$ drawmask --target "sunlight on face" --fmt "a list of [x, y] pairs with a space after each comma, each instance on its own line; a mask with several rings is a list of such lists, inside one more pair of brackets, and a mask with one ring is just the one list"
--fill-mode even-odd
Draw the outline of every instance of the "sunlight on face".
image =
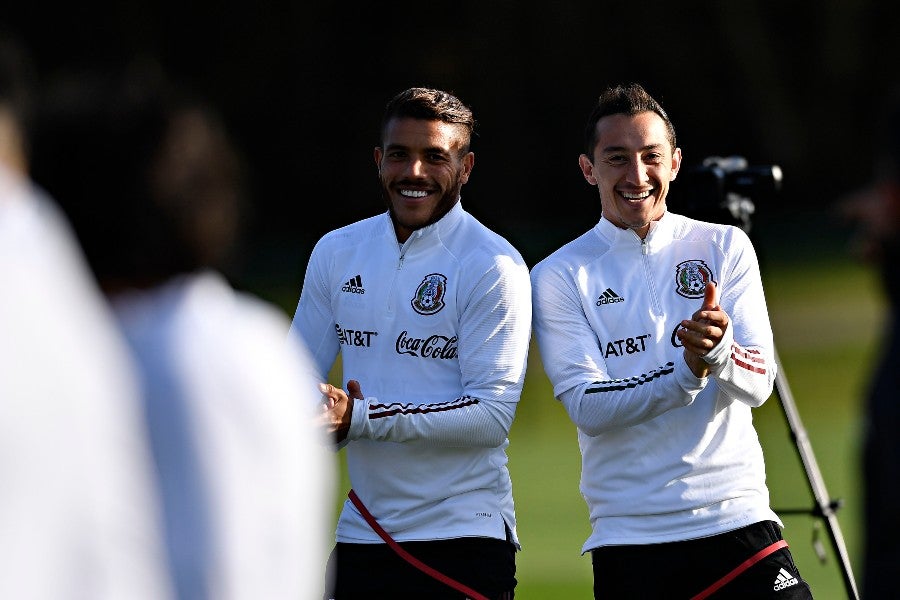
[[375, 160], [384, 192], [400, 243], [406, 241], [413, 231], [434, 223], [446, 214], [458, 201], [461, 188], [468, 180], [474, 163], [474, 153], [462, 151], [468, 141], [466, 128], [461, 125], [409, 118], [397, 118], [387, 124], [382, 147], [375, 148]]
[[578, 159], [585, 179], [599, 189], [603, 217], [619, 227], [633, 229], [642, 239], [646, 236], [651, 222], [662, 217], [666, 210], [666, 198], [670, 182], [675, 179], [681, 163], [681, 150], [677, 148], [673, 150], [668, 140], [666, 127], [663, 119], [653, 112], [643, 112], [636, 115], [615, 114], [601, 118], [596, 125], [598, 141], [591, 158], [583, 154]]

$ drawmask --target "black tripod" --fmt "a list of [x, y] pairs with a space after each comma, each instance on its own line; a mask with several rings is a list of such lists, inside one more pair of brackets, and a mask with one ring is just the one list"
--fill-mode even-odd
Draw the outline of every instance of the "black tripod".
[[[839, 557], [841, 564], [841, 571], [848, 597], [854, 600], [858, 600], [859, 597], [842, 533], [835, 513], [841, 503], [830, 498], [810, 444], [809, 438], [801, 420], [776, 350], [775, 355], [776, 368], [775, 391], [779, 398], [797, 451], [806, 473], [810, 489], [816, 504], [810, 509], [797, 509], [777, 511], [787, 514], [809, 514], [821, 518], [825, 523], [835, 554]], [[820, 559], [824, 560], [824, 554], [819, 550]]]
[[[704, 159], [702, 166], [684, 170], [682, 194], [674, 196], [683, 213], [694, 218], [737, 226], [749, 234], [755, 207], [751, 197], [758, 195], [772, 199], [781, 189], [782, 171], [777, 165], [761, 166], [750, 166], [744, 158], [739, 156], [723, 157], [712, 156]], [[825, 523], [835, 552], [840, 559], [842, 574], [848, 596], [851, 600], [860, 600], [836, 512], [841, 503], [830, 498], [782, 368], [778, 354], [775, 350], [776, 375], [775, 392], [779, 398], [816, 505], [809, 509], [775, 510], [783, 514], [809, 514], [821, 518]], [[824, 553], [817, 544], [816, 549], [820, 559], [824, 561]]]

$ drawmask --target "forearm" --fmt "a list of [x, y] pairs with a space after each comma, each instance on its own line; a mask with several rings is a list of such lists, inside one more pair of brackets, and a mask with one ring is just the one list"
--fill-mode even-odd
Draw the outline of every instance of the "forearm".
[[[735, 335], [748, 339], [752, 337], [747, 329], [741, 327], [736, 323], [736, 327], [729, 327], [720, 343], [704, 357], [703, 361], [710, 365], [710, 375], [727, 396], [734, 398], [752, 407], [761, 406], [771, 395], [773, 388], [776, 371], [774, 352], [771, 347], [762, 345], [750, 346], [743, 346], [735, 339]], [[756, 339], [765, 339], [769, 336], [757, 336]], [[757, 320], [763, 319], [764, 315], [760, 315]]]
[[761, 406], [772, 394], [777, 367], [773, 355], [764, 349], [756, 348], [745, 348], [733, 341], [729, 346], [724, 362], [713, 369], [712, 374], [718, 385], [727, 395], [755, 408]]
[[366, 439], [394, 442], [420, 441], [433, 446], [462, 447], [498, 447], [507, 440], [516, 409], [516, 403], [485, 401], [468, 395], [444, 402], [418, 404], [414, 402], [383, 402], [373, 397], [354, 401], [353, 412], [347, 440]]
[[676, 363], [667, 363], [640, 376], [623, 379], [611, 379], [592, 382], [575, 387], [562, 394], [560, 398], [573, 422], [586, 434], [593, 436], [613, 430], [632, 426], [653, 418], [670, 410], [690, 405], [696, 396], [705, 386], [707, 380], [695, 377], [686, 364], [682, 361]]

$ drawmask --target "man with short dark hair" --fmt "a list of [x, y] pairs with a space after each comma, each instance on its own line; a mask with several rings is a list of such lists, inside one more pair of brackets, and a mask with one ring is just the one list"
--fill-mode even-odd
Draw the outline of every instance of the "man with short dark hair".
[[27, 48], [11, 31], [0, 31], [0, 283], [0, 560], [0, 597], [34, 600], [117, 599], [156, 600], [170, 597], [158, 528], [158, 505], [154, 492], [153, 471], [140, 409], [139, 385], [125, 342], [86, 262], [68, 219], [55, 200], [31, 180], [33, 98], [40, 86]]
[[[523, 386], [532, 323], [529, 272], [518, 251], [463, 209], [459, 194], [472, 173], [475, 157], [469, 146], [475, 123], [471, 110], [452, 94], [431, 88], [409, 88], [392, 99], [387, 106], [374, 158], [388, 211], [327, 233], [313, 249], [291, 330], [312, 350], [319, 371], [327, 374], [340, 353], [346, 390], [326, 383], [324, 424], [346, 450], [350, 481], [356, 496], [345, 504], [337, 526], [337, 542], [328, 564], [328, 578], [335, 585], [330, 598], [464, 598], [468, 589], [484, 598], [513, 599], [515, 584], [515, 553], [519, 545], [506, 451], [508, 436]], [[434, 577], [413, 566], [409, 558], [439, 572]], [[393, 542], [410, 558], [395, 553]], [[382, 527], [389, 537], [381, 537], [375, 528]], [[364, 518], [367, 509], [375, 521]]]
[[599, 190], [602, 212], [599, 222], [589, 231], [559, 249], [532, 268], [536, 336], [545, 370], [559, 399], [577, 427], [582, 459], [581, 490], [589, 509], [592, 532], [581, 550], [592, 553], [595, 598], [690, 598], [723, 584], [721, 595], [732, 598], [811, 598], [781, 535], [781, 522], [770, 506], [762, 451], [750, 415], [771, 395], [775, 377], [774, 346], [756, 254], [746, 234], [738, 227], [702, 222], [667, 212], [666, 197], [683, 161], [671, 121], [661, 106], [638, 84], [611, 87], [602, 94], [589, 119], [579, 166], [586, 181]]
[[241, 154], [222, 118], [206, 101], [184, 95], [156, 63], [137, 58], [121, 70], [94, 68], [78, 70], [47, 87], [41, 134], [36, 141], [35, 176], [67, 206], [96, 276], [108, 298], [140, 372], [142, 413], [150, 442], [161, 509], [167, 565], [176, 597], [204, 600], [315, 600], [324, 590], [316, 571], [328, 552], [327, 519], [333, 512], [331, 455], [316, 423], [319, 395], [310, 356], [288, 333], [291, 322], [281, 310], [250, 293], [236, 289], [224, 274], [240, 233], [244, 204]]

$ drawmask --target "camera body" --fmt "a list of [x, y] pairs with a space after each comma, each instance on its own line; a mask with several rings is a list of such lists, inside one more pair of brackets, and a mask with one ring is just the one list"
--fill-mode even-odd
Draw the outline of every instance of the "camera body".
[[751, 226], [751, 217], [755, 211], [754, 199], [770, 200], [781, 190], [782, 172], [780, 166], [751, 166], [744, 157], [736, 156], [724, 157], [712, 156], [703, 160], [702, 165], [680, 170], [677, 183], [671, 189], [673, 200], [671, 204], [674, 211], [695, 219], [738, 226], [749, 233]]

